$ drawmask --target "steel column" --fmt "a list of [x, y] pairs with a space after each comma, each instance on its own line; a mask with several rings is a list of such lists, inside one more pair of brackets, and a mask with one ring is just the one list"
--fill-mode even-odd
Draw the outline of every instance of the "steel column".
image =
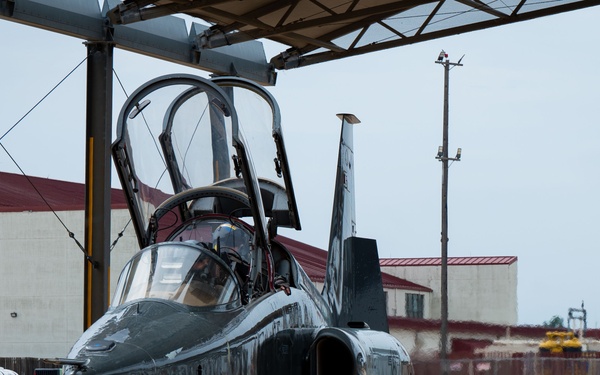
[[111, 171], [111, 156], [110, 149], [112, 133], [112, 88], [113, 44], [109, 42], [87, 42], [88, 59], [87, 74], [86, 148], [86, 176], [85, 245], [88, 257], [85, 262], [84, 285], [84, 330], [104, 314], [108, 307], [110, 289], [109, 284], [110, 257]]

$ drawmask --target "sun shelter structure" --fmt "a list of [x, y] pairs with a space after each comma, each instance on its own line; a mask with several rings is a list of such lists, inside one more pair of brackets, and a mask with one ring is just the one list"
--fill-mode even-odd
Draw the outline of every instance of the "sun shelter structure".
[[201, 49], [209, 49], [261, 39], [268, 39], [283, 44], [287, 49], [270, 58], [271, 67], [277, 69], [289, 69], [410, 44], [462, 33], [531, 19], [600, 4], [597, 0], [566, 0], [550, 1], [528, 0], [296, 0], [259, 0], [247, 2], [216, 0], [192, 1], [170, 0], [126, 0], [107, 14], [113, 24], [132, 24], [140, 21], [177, 13], [183, 13], [209, 22], [212, 26], [195, 37], [194, 44]]
[[[388, 0], [264, 0], [242, 1], [218, 0], [104, 0], [101, 7], [98, 1], [80, 0], [1, 0], [0, 5], [0, 19], [21, 23], [86, 40], [92, 43], [103, 42], [111, 46], [193, 67], [221, 75], [237, 75], [268, 85], [274, 85], [276, 81], [276, 70], [295, 68], [492, 27], [525, 21], [546, 16], [599, 5], [600, 0]], [[269, 40], [282, 44], [282, 51], [274, 56], [266, 57], [260, 40]], [[191, 16], [193, 21], [189, 27], [181, 15]]]
[[[0, 0], [0, 19], [19, 23], [83, 39], [87, 48], [86, 193], [85, 237], [86, 263], [85, 328], [102, 315], [108, 307], [108, 270], [110, 266], [110, 145], [112, 133], [113, 51], [115, 47], [211, 72], [217, 75], [236, 75], [267, 85], [276, 84], [276, 70], [295, 68], [453, 35], [599, 5], [600, 0], [363, 0], [259, 0], [247, 1], [213, 0], [106, 0], [101, 4], [94, 0]], [[267, 59], [260, 39], [281, 43], [283, 51]], [[190, 16], [195, 21], [189, 27], [180, 15]]]

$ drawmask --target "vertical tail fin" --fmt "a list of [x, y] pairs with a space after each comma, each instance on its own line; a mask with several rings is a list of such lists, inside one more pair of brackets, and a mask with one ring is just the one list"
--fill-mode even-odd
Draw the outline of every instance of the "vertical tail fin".
[[353, 125], [361, 122], [352, 114], [338, 114], [342, 124], [330, 234], [327, 265], [323, 294], [332, 311], [334, 319], [333, 324], [339, 327], [345, 327], [351, 322], [364, 322], [374, 329], [388, 332], [387, 316], [385, 308], [385, 296], [382, 285], [378, 254], [375, 240], [359, 238], [355, 237], [356, 231], [354, 185]]
[[326, 274], [324, 284], [323, 294], [332, 310], [334, 318], [338, 316], [342, 308], [342, 290], [345, 276], [342, 272], [343, 262], [343, 244], [346, 239], [355, 235], [355, 210], [354, 185], [353, 130], [352, 126], [361, 122], [352, 114], [337, 114], [342, 121], [336, 177], [330, 233]]

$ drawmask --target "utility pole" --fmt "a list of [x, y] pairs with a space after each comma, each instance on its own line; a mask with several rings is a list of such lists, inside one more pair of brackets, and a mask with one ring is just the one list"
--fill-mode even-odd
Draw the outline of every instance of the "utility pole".
[[444, 66], [444, 104], [443, 127], [443, 144], [438, 148], [438, 152], [436, 158], [442, 162], [442, 167], [443, 171], [442, 182], [441, 243], [441, 317], [440, 340], [440, 351], [441, 373], [445, 375], [448, 374], [448, 350], [447, 346], [448, 336], [448, 274], [447, 270], [448, 266], [448, 209], [447, 205], [448, 193], [448, 173], [449, 161], [460, 161], [461, 153], [461, 148], [458, 148], [456, 156], [453, 158], [448, 157], [448, 117], [449, 75], [450, 67], [461, 66], [460, 62], [462, 58], [456, 63], [450, 62], [446, 53], [443, 49], [435, 62]]

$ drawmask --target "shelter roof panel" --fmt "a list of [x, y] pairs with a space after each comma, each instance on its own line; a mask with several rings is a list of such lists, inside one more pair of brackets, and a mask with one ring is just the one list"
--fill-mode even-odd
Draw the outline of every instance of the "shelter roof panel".
[[[497, 18], [497, 16], [483, 11], [477, 11], [471, 6], [465, 5], [458, 1], [446, 1], [424, 29], [425, 33], [440, 31], [459, 25], [467, 25], [490, 20]], [[506, 17], [510, 14], [502, 14], [502, 12], [495, 10], [499, 12], [501, 17]]]
[[[600, 0], [556, 0], [548, 2], [533, 0], [360, 0], [264, 0], [251, 2], [211, 1], [194, 1], [185, 6], [179, 0], [126, 0], [123, 5], [112, 10], [110, 15], [113, 22], [120, 23], [133, 18], [128, 13], [141, 13], [140, 19], [146, 19], [151, 12], [159, 13], [167, 11], [185, 13], [191, 16], [200, 18], [212, 24], [211, 30], [199, 38], [199, 44], [204, 48], [215, 48], [227, 44], [232, 44], [254, 39], [266, 38], [288, 45], [288, 49], [271, 58], [271, 62], [277, 69], [286, 69], [394, 47], [549, 15], [592, 6], [600, 4]], [[151, 7], [163, 9], [159, 12]]]
[[[266, 84], [275, 84], [276, 76], [275, 69], [289, 69], [468, 32], [532, 19], [559, 13], [600, 5], [600, 0], [555, 0], [551, 1], [525, 0], [268, 0], [242, 1], [218, 0], [105, 0], [101, 11], [97, 2], [81, 0], [15, 0], [0, 2], [0, 18], [27, 24], [89, 40], [108, 40], [125, 49], [221, 74], [236, 74]], [[223, 50], [228, 46], [245, 44], [260, 39], [267, 39], [284, 44], [286, 49], [268, 59], [249, 53], [246, 58], [247, 51], [261, 49], [257, 44], [247, 45], [248, 48]], [[173, 19], [175, 14], [184, 14], [199, 19], [207, 25], [204, 31], [196, 27], [187, 35], [184, 24]], [[146, 28], [129, 26], [140, 22], [148, 24]]]

